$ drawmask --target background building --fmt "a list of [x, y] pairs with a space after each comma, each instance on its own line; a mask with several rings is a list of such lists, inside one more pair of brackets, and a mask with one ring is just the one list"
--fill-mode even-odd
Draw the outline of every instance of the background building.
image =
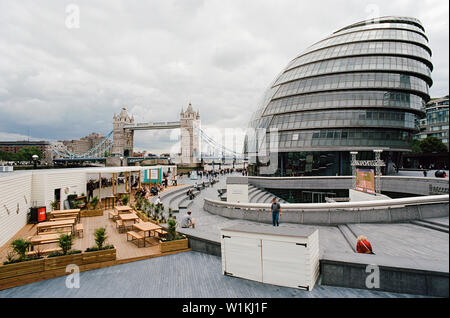
[[[417, 123], [425, 116], [424, 105], [430, 100], [429, 88], [432, 84], [431, 73], [433, 66], [431, 62], [431, 53], [425, 31], [418, 19], [404, 17], [385, 17], [377, 19], [359, 22], [341, 29], [325, 39], [316, 43], [290, 62], [267, 90], [261, 103], [251, 119], [244, 149], [253, 163], [249, 165], [249, 174], [282, 176], [291, 175], [351, 175], [349, 151], [359, 151], [358, 159], [373, 159], [373, 149], [383, 149], [382, 159], [389, 164], [386, 169], [390, 170], [400, 163], [402, 153], [411, 151], [412, 138], [418, 131]], [[272, 164], [275, 160], [277, 165], [276, 171], [270, 173], [264, 172], [262, 161]], [[278, 129], [278, 138], [272, 141], [268, 138], [270, 129]], [[262, 139], [252, 129], [263, 129]], [[277, 140], [279, 150], [273, 150]], [[264, 153], [264, 147], [269, 151]]]
[[16, 153], [21, 149], [25, 147], [34, 147], [44, 152], [50, 144], [50, 142], [46, 141], [0, 141], [0, 151], [2, 151], [10, 153]]
[[445, 144], [449, 147], [449, 96], [444, 96], [446, 97], [431, 99], [426, 105], [426, 117], [420, 120], [420, 132], [417, 136], [418, 139], [424, 139], [428, 137], [435, 137], [441, 140]]
[[[81, 138], [77, 140], [63, 141], [62, 142], [67, 148], [67, 150], [76, 154], [81, 154], [86, 152], [104, 140], [105, 136], [102, 135], [97, 133], [91, 133], [91, 134], [85, 137]], [[108, 140], [107, 140], [107, 142], [112, 142]]]

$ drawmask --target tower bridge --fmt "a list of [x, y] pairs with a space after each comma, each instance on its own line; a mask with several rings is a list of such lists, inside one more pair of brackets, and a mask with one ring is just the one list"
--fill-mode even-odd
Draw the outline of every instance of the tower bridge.
[[[199, 111], [195, 111], [190, 102], [186, 110], [181, 109], [179, 121], [165, 121], [136, 123], [133, 115], [129, 115], [125, 107], [123, 107], [120, 113], [113, 116], [113, 130], [107, 134], [103, 140], [87, 151], [83, 153], [74, 153], [70, 151], [64, 146], [60, 144], [51, 149], [52, 154], [57, 156], [53, 161], [81, 161], [106, 160], [107, 154], [110, 154], [115, 157], [125, 157], [130, 162], [135, 162], [141, 160], [158, 158], [155, 156], [136, 158], [133, 157], [134, 139], [134, 132], [138, 130], [155, 130], [180, 129], [180, 149], [178, 161], [182, 164], [191, 164], [200, 163], [202, 159], [201, 148], [201, 142], [205, 142], [210, 148], [221, 153], [221, 159], [224, 160], [231, 158], [236, 159], [242, 159], [243, 155], [227, 148], [223, 146], [208, 136], [201, 128], [201, 123]], [[205, 155], [203, 159], [218, 159], [217, 156]]]
[[199, 111], [195, 112], [190, 102], [185, 112], [182, 108], [180, 115], [180, 121], [155, 122], [141, 123], [135, 123], [134, 116], [130, 116], [127, 112], [125, 106], [118, 115], [114, 114], [113, 119], [113, 140], [112, 155], [128, 157], [133, 154], [134, 134], [134, 130], [152, 130], [175, 129], [180, 128], [181, 146], [181, 164], [190, 164], [200, 162], [200, 138], [199, 134], [200, 124], [200, 116]]

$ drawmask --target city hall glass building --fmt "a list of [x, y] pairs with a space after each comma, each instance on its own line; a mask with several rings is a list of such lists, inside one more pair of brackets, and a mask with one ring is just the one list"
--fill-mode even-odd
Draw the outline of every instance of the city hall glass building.
[[[431, 62], [431, 52], [425, 30], [418, 19], [403, 17], [385, 17], [353, 24], [337, 31], [330, 36], [316, 43], [290, 62], [267, 90], [258, 108], [252, 116], [249, 127], [264, 132], [261, 139], [250, 129], [243, 148], [250, 158], [249, 171], [251, 175], [296, 176], [351, 175], [350, 151], [359, 151], [358, 159], [373, 159], [373, 149], [383, 149], [382, 159], [388, 164], [387, 169], [391, 169], [400, 163], [402, 153], [410, 151], [413, 137], [418, 131], [418, 123], [425, 115], [425, 103], [429, 101], [429, 88], [432, 84], [431, 73], [433, 66]], [[268, 164], [278, 158], [276, 171], [268, 173], [260, 167]], [[272, 128], [279, 131], [276, 140], [270, 140], [269, 132]], [[278, 145], [277, 157], [273, 157], [275, 143], [277, 139]], [[260, 150], [263, 145], [268, 150], [264, 153]], [[272, 150], [272, 159], [268, 159]]]

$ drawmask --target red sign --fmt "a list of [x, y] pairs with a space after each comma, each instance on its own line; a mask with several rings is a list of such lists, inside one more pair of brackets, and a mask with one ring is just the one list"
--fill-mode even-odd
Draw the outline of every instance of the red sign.
[[46, 220], [46, 207], [42, 207], [38, 208], [38, 222], [41, 222]]

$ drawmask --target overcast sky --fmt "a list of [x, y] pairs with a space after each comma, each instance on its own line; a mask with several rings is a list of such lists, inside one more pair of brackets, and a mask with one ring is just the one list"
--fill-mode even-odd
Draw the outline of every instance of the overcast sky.
[[[112, 116], [125, 106], [138, 122], [179, 120], [179, 111], [191, 101], [195, 110], [199, 109], [203, 126], [207, 129], [245, 128], [264, 91], [277, 74], [295, 57], [309, 46], [347, 25], [376, 16], [398, 15], [417, 17], [423, 24], [430, 41], [434, 62], [432, 97], [448, 95], [449, 51], [449, 6], [447, 0], [393, 0], [381, 1], [343, 0], [317, 1], [283, 0], [113, 0], [94, 1], [0, 0], [0, 140], [14, 140], [26, 138], [56, 140], [80, 138], [94, 132], [105, 134], [112, 130]], [[174, 143], [169, 136], [178, 134], [167, 131], [151, 132], [138, 131], [135, 135], [135, 147], [159, 153], [170, 150]], [[80, 13], [78, 23], [76, 18], [77, 7]]]

